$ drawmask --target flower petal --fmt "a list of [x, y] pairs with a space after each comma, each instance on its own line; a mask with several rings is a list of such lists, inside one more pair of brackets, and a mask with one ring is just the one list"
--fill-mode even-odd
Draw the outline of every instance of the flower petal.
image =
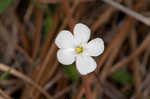
[[87, 55], [92, 56], [97, 56], [101, 54], [102, 52], [103, 54], [104, 48], [104, 43], [102, 39], [98, 38], [91, 40], [87, 45], [85, 52]]
[[71, 49], [59, 49], [57, 53], [57, 57], [59, 62], [65, 65], [67, 65], [72, 64], [75, 60], [75, 54], [74, 50], [70, 48]]
[[76, 63], [76, 67], [78, 71], [81, 75], [85, 75], [94, 71], [95, 70], [97, 65], [95, 61], [92, 57], [84, 55], [78, 55], [77, 58]]
[[90, 37], [90, 32], [91, 32], [89, 28], [85, 25], [80, 23], [79, 23], [75, 25], [73, 32], [74, 32], [74, 36], [76, 44], [79, 45], [79, 44], [84, 43], [88, 41]]
[[66, 30], [64, 30], [60, 32], [57, 36], [55, 41], [56, 45], [60, 48], [72, 48], [74, 45], [74, 41], [73, 36], [71, 32]]

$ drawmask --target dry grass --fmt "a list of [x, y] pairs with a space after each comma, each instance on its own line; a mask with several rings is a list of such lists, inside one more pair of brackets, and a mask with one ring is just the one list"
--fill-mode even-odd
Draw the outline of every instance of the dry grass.
[[[149, 0], [111, 0], [101, 0], [103, 1], [95, 0], [39, 0], [32, 2], [27, 1], [15, 1], [5, 12], [0, 15], [0, 63], [0, 71], [5, 72], [11, 69], [10, 73], [5, 80], [0, 81], [0, 99], [71, 99], [83, 99], [84, 96], [87, 99], [148, 99], [150, 96], [150, 89], [148, 86], [150, 82], [150, 70], [149, 66], [150, 64], [149, 59], [150, 49], [149, 45], [150, 41], [150, 30], [149, 28], [150, 24], [149, 16], [150, 4]], [[75, 80], [70, 81], [70, 79], [64, 70], [62, 65], [58, 63], [56, 56], [57, 48], [54, 42], [56, 35], [57, 37], [58, 32], [64, 29], [73, 30], [74, 25], [79, 22], [86, 24], [91, 28], [92, 34], [92, 38], [99, 37], [103, 38], [105, 42], [105, 50], [103, 54], [96, 59], [98, 66], [96, 71], [86, 76], [81, 76]], [[115, 77], [119, 76], [122, 78], [113, 79], [112, 76], [120, 70], [125, 70], [126, 74], [120, 76], [118, 73]], [[130, 83], [125, 83], [125, 79], [129, 73], [133, 81]], [[47, 21], [46, 17], [50, 18], [51, 25], [44, 25]], [[46, 28], [48, 29], [46, 34], [45, 32]], [[123, 78], [123, 84], [120, 82]]]

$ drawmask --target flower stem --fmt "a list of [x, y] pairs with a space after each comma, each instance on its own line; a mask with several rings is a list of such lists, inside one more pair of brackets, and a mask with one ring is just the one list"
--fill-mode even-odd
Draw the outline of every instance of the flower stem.
[[92, 96], [90, 91], [90, 87], [89, 83], [87, 79], [89, 77], [85, 76], [81, 76], [83, 85], [84, 86], [86, 99], [92, 99]]

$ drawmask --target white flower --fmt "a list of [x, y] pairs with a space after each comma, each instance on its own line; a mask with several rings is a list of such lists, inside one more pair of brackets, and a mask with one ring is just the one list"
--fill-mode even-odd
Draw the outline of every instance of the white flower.
[[93, 56], [99, 56], [102, 52], [103, 54], [104, 48], [104, 43], [102, 39], [98, 38], [94, 39], [89, 42], [88, 41], [90, 38], [91, 31], [90, 30], [86, 25], [79, 23], [75, 25], [74, 30], [73, 28], [74, 35], [69, 31], [65, 30], [61, 31], [56, 38], [55, 42], [58, 47], [60, 48], [57, 53], [57, 57], [59, 62], [65, 65], [67, 65], [72, 64], [75, 60], [76, 62], [76, 67], [79, 73], [83, 75], [85, 75], [94, 71], [95, 70], [97, 65], [95, 61], [92, 57]]

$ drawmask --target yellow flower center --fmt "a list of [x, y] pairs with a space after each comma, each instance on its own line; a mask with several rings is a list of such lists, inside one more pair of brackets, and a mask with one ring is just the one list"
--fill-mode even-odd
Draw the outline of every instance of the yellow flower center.
[[77, 46], [75, 50], [77, 54], [78, 53], [79, 54], [83, 52], [83, 47], [81, 46]]

